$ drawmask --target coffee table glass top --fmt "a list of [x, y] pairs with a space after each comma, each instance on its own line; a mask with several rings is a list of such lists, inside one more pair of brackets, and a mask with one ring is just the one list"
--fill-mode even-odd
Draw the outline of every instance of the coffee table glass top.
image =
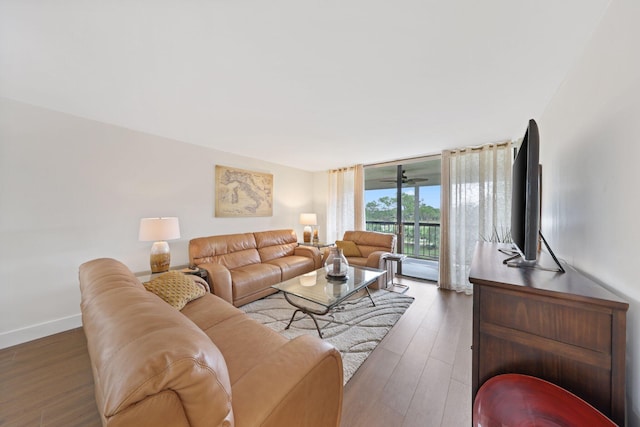
[[345, 300], [349, 296], [374, 282], [379, 277], [384, 274], [384, 270], [370, 269], [371, 268], [349, 266], [348, 271], [348, 280], [342, 281], [327, 278], [324, 268], [319, 269], [312, 272], [301, 275], [272, 286], [274, 288], [282, 291], [286, 293], [312, 302], [328, 308], [329, 309]]

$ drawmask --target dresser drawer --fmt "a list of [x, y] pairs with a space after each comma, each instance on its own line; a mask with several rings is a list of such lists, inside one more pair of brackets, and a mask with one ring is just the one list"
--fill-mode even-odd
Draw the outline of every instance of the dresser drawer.
[[538, 295], [533, 295], [523, 299], [523, 293], [498, 288], [482, 287], [479, 298], [479, 311], [480, 323], [506, 327], [510, 329], [535, 335], [564, 343], [599, 352], [610, 354], [612, 342], [612, 311], [605, 307], [580, 303]]

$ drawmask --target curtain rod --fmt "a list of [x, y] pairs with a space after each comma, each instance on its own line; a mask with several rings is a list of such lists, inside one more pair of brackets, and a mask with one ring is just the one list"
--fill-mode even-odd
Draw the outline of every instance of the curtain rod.
[[432, 158], [439, 157], [441, 154], [433, 154], [431, 155], [426, 155], [402, 159], [398, 159], [389, 161], [366, 164], [365, 163], [364, 167], [390, 166], [402, 164], [406, 164], [406, 162], [417, 162], [423, 160], [428, 160]]
[[[432, 158], [439, 157], [442, 155], [440, 154], [433, 154], [431, 155], [426, 155], [394, 160], [385, 162], [381, 162], [366, 164], [363, 166], [365, 167], [392, 166], [395, 165], [406, 164], [406, 162], [417, 162], [423, 160], [428, 160]], [[479, 146], [442, 150], [445, 151], [450, 151], [448, 152], [458, 151], [463, 152], [467, 150], [475, 151], [479, 151], [488, 146], [505, 146], [513, 142], [510, 140], [494, 143], [490, 143]]]
[[476, 151], [480, 151], [486, 148], [495, 146], [497, 147], [506, 146], [513, 143], [511, 140], [495, 143], [490, 143], [479, 146], [468, 147], [453, 149], [444, 150], [444, 151], [455, 152]]
[[348, 166], [350, 167], [346, 167], [334, 169], [330, 169], [329, 172], [334, 172], [332, 173], [338, 172], [342, 172], [352, 170], [356, 168], [356, 166]]

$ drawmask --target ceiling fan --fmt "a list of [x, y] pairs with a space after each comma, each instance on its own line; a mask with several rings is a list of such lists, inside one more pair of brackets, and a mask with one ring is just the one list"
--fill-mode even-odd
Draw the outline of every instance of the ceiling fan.
[[[429, 181], [428, 180], [428, 178], [424, 177], [420, 177], [408, 178], [405, 170], [402, 170], [402, 174], [401, 179], [402, 184], [409, 184], [413, 185], [425, 182]], [[397, 179], [394, 179], [390, 178], [388, 179], [380, 179], [381, 182], [390, 182], [397, 183]]]

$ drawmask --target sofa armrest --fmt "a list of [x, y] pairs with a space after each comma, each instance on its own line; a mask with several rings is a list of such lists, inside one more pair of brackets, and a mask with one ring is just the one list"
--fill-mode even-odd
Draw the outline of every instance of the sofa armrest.
[[386, 251], [374, 251], [368, 256], [367, 261], [367, 267], [385, 270], [385, 256], [390, 253]]
[[258, 426], [269, 427], [294, 425], [304, 427], [336, 426], [340, 424], [343, 393], [343, 368], [341, 356], [333, 346], [315, 337], [305, 335], [292, 340], [267, 357], [233, 385], [233, 403], [236, 426]]
[[294, 249], [294, 255], [308, 257], [314, 259], [314, 269], [319, 269], [322, 265], [322, 255], [318, 248], [311, 246], [299, 246]]
[[215, 263], [204, 263], [197, 266], [206, 270], [207, 270], [208, 276], [207, 280], [208, 280], [210, 286], [211, 292], [231, 304], [233, 304], [232, 281], [230, 271], [223, 265]]
[[[392, 254], [387, 251], [374, 251], [368, 256], [366, 266], [369, 267], [382, 270], [387, 270], [387, 273], [379, 278], [375, 283], [376, 284], [369, 286], [373, 289], [381, 289], [386, 288], [387, 284], [386, 282], [388, 277], [393, 277], [393, 264], [386, 265], [385, 256]], [[387, 267], [391, 269], [389, 271]]]

